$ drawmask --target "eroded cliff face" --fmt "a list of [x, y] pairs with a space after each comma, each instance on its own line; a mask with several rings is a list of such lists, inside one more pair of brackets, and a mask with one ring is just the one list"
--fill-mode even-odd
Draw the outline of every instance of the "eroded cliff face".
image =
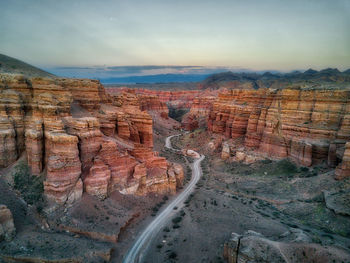
[[45, 176], [44, 190], [47, 200], [54, 204], [72, 203], [80, 198], [83, 191], [101, 198], [107, 197], [111, 191], [117, 190], [121, 193], [143, 195], [150, 193], [174, 193], [183, 176], [182, 172], [175, 166], [153, 151], [152, 118], [147, 112], [141, 110], [142, 106], [139, 99], [135, 94], [124, 92], [114, 97], [107, 95], [103, 87], [98, 81], [83, 79], [49, 79], [37, 78], [27, 79], [18, 75], [0, 75], [0, 167], [7, 167], [16, 161], [25, 152], [32, 174]]
[[108, 88], [108, 92], [112, 94], [117, 94], [122, 91], [135, 92], [135, 94], [142, 95], [146, 97], [157, 97], [159, 101], [166, 104], [176, 108], [190, 108], [194, 99], [195, 98], [200, 96], [204, 92], [201, 90], [177, 90], [173, 91], [157, 90], [139, 89], [117, 88]]
[[210, 90], [211, 89], [201, 90], [177, 90], [173, 91], [155, 90], [139, 89], [117, 88], [108, 88], [108, 92], [111, 94], [117, 94], [121, 92], [126, 91], [130, 93], [134, 93], [139, 96], [142, 110], [146, 110], [152, 114], [157, 113], [163, 118], [168, 119], [169, 115], [169, 109], [177, 111], [178, 109], [188, 113], [183, 115], [181, 123], [182, 128], [189, 130], [193, 130], [197, 128], [206, 126], [207, 118], [209, 112], [212, 108], [212, 104], [215, 100], [218, 93], [219, 93], [220, 89]]
[[222, 134], [227, 138], [243, 138], [245, 147], [254, 149], [264, 155], [276, 158], [290, 158], [300, 165], [309, 166], [325, 161], [332, 167], [337, 167], [336, 178], [343, 178], [350, 175], [348, 165], [347, 154], [348, 144], [346, 144], [350, 137], [349, 121], [350, 91], [345, 89], [306, 89], [298, 88], [245, 90], [241, 89], [230, 90], [220, 93], [218, 97], [214, 102], [208, 118], [208, 129], [215, 133]]

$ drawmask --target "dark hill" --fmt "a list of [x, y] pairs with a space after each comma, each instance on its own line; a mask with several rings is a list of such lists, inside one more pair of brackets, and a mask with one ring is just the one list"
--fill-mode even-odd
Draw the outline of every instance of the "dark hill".
[[54, 75], [38, 68], [19, 60], [2, 54], [0, 54], [0, 73], [7, 73], [22, 74], [28, 77], [54, 77]]

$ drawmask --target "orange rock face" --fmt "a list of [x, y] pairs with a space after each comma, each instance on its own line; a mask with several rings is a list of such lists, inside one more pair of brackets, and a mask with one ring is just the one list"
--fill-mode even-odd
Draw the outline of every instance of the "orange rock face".
[[199, 127], [204, 127], [206, 126], [207, 118], [209, 114], [212, 109], [213, 102], [216, 100], [216, 96], [200, 96], [202, 97], [198, 97], [194, 98], [193, 103], [191, 107], [189, 112], [183, 117], [182, 122], [182, 127], [187, 130], [193, 130]]
[[[46, 199], [53, 204], [71, 204], [82, 197], [83, 191], [101, 198], [107, 197], [111, 192], [116, 190], [122, 193], [144, 195], [150, 193], [174, 193], [177, 186], [182, 184], [183, 176], [180, 170], [153, 151], [152, 118], [147, 112], [143, 111], [145, 104], [141, 103], [139, 97], [133, 93], [123, 92], [113, 97], [105, 93], [104, 87], [97, 81], [93, 80], [65, 79], [46, 79], [40, 78], [26, 79], [22, 76], [0, 75], [0, 139], [2, 143], [0, 147], [0, 166], [7, 167], [18, 159], [25, 150], [32, 174], [38, 175], [45, 172], [44, 191]], [[151, 106], [156, 110], [165, 109], [165, 104], [161, 103], [157, 106]]]
[[[181, 90], [173, 91], [155, 90], [139, 89], [117, 88], [108, 88], [108, 92], [111, 94], [118, 94], [124, 91], [130, 92], [134, 92], [135, 94], [144, 96], [148, 100], [147, 98], [151, 98], [150, 100], [152, 103], [153, 98], [157, 98], [162, 103], [166, 103], [172, 106], [177, 107], [190, 108], [193, 100], [203, 94], [203, 90]], [[145, 106], [148, 107], [158, 107], [155, 105], [153, 106]], [[156, 104], [160, 104], [157, 101]]]
[[[228, 138], [244, 138], [245, 147], [253, 148], [265, 155], [277, 158], [290, 158], [301, 165], [308, 166], [327, 160], [334, 167], [342, 158], [346, 163], [346, 153], [337, 160], [336, 153], [342, 149], [350, 137], [349, 120], [348, 116], [350, 103], [349, 102], [350, 94], [349, 90], [333, 89], [318, 89], [287, 88], [280, 90], [267, 89], [231, 90], [219, 94], [208, 117], [208, 129], [213, 132], [223, 134]], [[339, 170], [338, 174], [346, 174], [346, 165], [345, 162]]]
[[49, 201], [59, 203], [57, 204], [72, 203], [81, 197], [82, 193], [82, 188], [80, 176], [81, 174], [81, 162], [79, 158], [78, 137], [70, 135], [64, 132], [63, 122], [59, 120], [55, 120], [54, 125], [50, 122], [43, 125], [49, 130], [45, 132], [45, 162], [47, 169], [46, 179], [44, 183], [44, 189], [46, 197]]
[[168, 119], [169, 109], [168, 107], [176, 109], [185, 109], [190, 111], [183, 117], [182, 124], [182, 128], [189, 130], [193, 130], [197, 128], [206, 126], [206, 121], [209, 111], [211, 110], [213, 101], [215, 100], [219, 90], [181, 90], [173, 91], [155, 90], [139, 89], [117, 88], [108, 88], [107, 91], [111, 94], [115, 95], [126, 91], [138, 95], [142, 110], [145, 110], [151, 113], [155, 112], [159, 113], [162, 118]]
[[350, 176], [350, 142], [347, 142], [345, 146], [345, 151], [342, 160], [341, 164], [338, 165], [335, 172], [335, 178], [339, 180], [343, 179]]
[[169, 110], [166, 104], [159, 96], [149, 95], [141, 95], [140, 94], [139, 99], [141, 106], [141, 110], [146, 111], [152, 111], [160, 113], [163, 118], [168, 118]]

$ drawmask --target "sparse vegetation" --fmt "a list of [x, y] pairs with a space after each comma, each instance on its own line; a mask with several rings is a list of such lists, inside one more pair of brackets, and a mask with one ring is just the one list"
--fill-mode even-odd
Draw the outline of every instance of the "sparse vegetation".
[[172, 219], [172, 221], [174, 224], [178, 224], [180, 221], [181, 223], [182, 217], [178, 216], [179, 217], [174, 217], [176, 218]]
[[14, 188], [20, 192], [22, 197], [27, 203], [31, 205], [35, 204], [40, 213], [42, 208], [43, 196], [42, 198], [43, 190], [43, 181], [42, 177], [38, 176], [34, 176], [30, 174], [29, 166], [24, 162], [20, 162], [16, 167], [13, 175], [14, 181]]
[[170, 258], [168, 259], [176, 259], [177, 258], [177, 254], [176, 253], [172, 251], [173, 252], [170, 252], [168, 257]]

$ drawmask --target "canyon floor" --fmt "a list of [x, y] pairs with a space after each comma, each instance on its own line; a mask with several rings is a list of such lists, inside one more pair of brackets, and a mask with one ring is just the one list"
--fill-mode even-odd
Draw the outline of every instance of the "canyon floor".
[[[223, 258], [223, 245], [230, 237], [232, 232], [242, 234], [249, 230], [255, 231], [272, 240], [282, 242], [290, 241], [290, 237], [296, 235], [304, 244], [304, 250], [300, 255], [295, 254], [291, 262], [326, 262], [329, 258], [335, 262], [349, 261], [350, 239], [350, 222], [346, 212], [349, 206], [345, 200], [350, 188], [350, 180], [340, 182], [334, 180], [332, 175], [334, 171], [321, 164], [312, 169], [300, 168], [285, 160], [275, 161], [266, 159], [250, 164], [222, 161], [218, 152], [209, 153], [204, 150], [207, 143], [214, 138], [204, 130], [198, 130], [175, 139], [172, 144], [180, 148], [190, 148], [206, 154], [207, 158], [202, 162], [203, 176], [191, 198], [188, 199], [184, 208], [179, 209], [178, 213], [168, 225], [161, 230], [150, 247], [144, 262], [225, 262]], [[342, 203], [338, 201], [337, 213], [327, 207], [324, 196], [326, 191], [338, 193], [337, 200], [345, 199]], [[324, 246], [333, 246], [327, 250], [328, 258], [319, 255], [312, 256], [308, 249], [309, 243], [315, 243]], [[169, 159], [173, 158], [173, 154], [159, 148], [158, 151]], [[336, 254], [335, 247], [341, 248], [345, 254], [340, 260]]]
[[[210, 135], [203, 128], [172, 139], [173, 145], [178, 148], [192, 148], [207, 155], [202, 164], [203, 176], [183, 208], [179, 208], [171, 222], [161, 229], [150, 245], [145, 257], [145, 262], [225, 262], [223, 258], [223, 245], [230, 237], [232, 232], [240, 234], [250, 230], [260, 233], [266, 238], [280, 242], [289, 241], [290, 235], [298, 236], [304, 244], [304, 252], [291, 262], [307, 262], [311, 252], [307, 249], [310, 243], [320, 244], [328, 249], [329, 257], [336, 262], [341, 262], [334, 254], [334, 247], [345, 253], [342, 258], [347, 258], [350, 248], [350, 222], [348, 217], [349, 205], [345, 202], [339, 202], [350, 189], [349, 179], [340, 182], [333, 179], [333, 170], [321, 164], [309, 169], [302, 169], [285, 160], [275, 161], [266, 159], [249, 164], [221, 160], [219, 151], [209, 152], [205, 147], [211, 140], [215, 140], [215, 135]], [[126, 196], [116, 193], [102, 201], [85, 194], [80, 201], [67, 210], [57, 211], [46, 221], [37, 214], [35, 210], [25, 206], [19, 197], [9, 189], [5, 169], [0, 183], [1, 193], [6, 193], [3, 202], [13, 211], [18, 233], [14, 241], [1, 247], [2, 254], [12, 255], [6, 259], [27, 260], [35, 258], [68, 260], [72, 258], [83, 259], [87, 262], [102, 262], [100, 257], [105, 257], [106, 261], [121, 262], [125, 254], [132, 245], [136, 237], [153, 219], [172, 197], [150, 196], [146, 198]], [[186, 181], [190, 180], [191, 172], [189, 164], [192, 160], [164, 148], [164, 137], [177, 132], [166, 129], [157, 129], [154, 134], [155, 148], [161, 155], [174, 162], [180, 163], [185, 167]], [[330, 193], [337, 192], [337, 214], [326, 206], [324, 189]], [[45, 229], [46, 224], [57, 231]], [[118, 239], [118, 244], [109, 242]], [[328, 262], [318, 258], [318, 262]], [[53, 247], [56, 253], [51, 253]]]

